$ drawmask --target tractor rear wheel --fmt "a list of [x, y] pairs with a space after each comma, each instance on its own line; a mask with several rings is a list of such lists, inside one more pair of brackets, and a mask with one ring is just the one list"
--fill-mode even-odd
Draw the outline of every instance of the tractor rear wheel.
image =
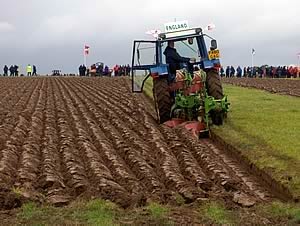
[[[212, 69], [208, 71], [207, 72], [206, 82], [208, 95], [213, 97], [216, 99], [222, 99], [224, 96], [221, 82], [220, 77], [217, 70], [213, 69]], [[216, 110], [214, 110], [211, 112], [211, 116], [213, 124], [218, 125], [223, 125], [224, 113], [221, 108]]]
[[153, 95], [155, 103], [155, 106], [158, 118], [159, 123], [163, 123], [169, 120], [170, 119], [170, 115], [172, 104], [170, 94], [168, 88], [169, 87], [168, 83], [167, 78], [158, 78], [153, 80]]

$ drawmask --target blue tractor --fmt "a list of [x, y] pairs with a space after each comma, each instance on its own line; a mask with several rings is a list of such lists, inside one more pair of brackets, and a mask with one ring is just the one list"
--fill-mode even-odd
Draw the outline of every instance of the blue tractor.
[[[158, 121], [172, 127], [182, 125], [189, 130], [193, 131], [196, 136], [209, 133], [209, 127], [211, 124], [222, 125], [228, 111], [229, 104], [226, 95], [224, 95], [219, 74], [220, 63], [220, 59], [219, 51], [217, 47], [217, 41], [204, 33], [201, 28], [194, 28], [190, 29], [182, 29], [179, 31], [175, 31], [160, 33], [155, 40], [135, 40], [133, 46], [132, 69], [132, 92], [143, 92], [144, 87], [150, 83], [149, 78], [152, 77], [153, 83], [153, 95]], [[173, 42], [177, 51], [182, 55], [187, 56], [191, 59], [189, 62], [183, 62], [176, 68], [176, 72], [172, 71], [169, 63], [166, 62], [165, 50], [170, 42]], [[206, 39], [210, 40], [210, 46], [208, 51], [206, 44]]]

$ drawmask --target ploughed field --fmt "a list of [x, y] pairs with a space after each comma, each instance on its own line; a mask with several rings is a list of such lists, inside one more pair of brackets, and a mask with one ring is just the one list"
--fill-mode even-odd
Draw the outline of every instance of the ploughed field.
[[208, 199], [221, 199], [234, 205], [248, 206], [273, 199], [272, 191], [262, 184], [260, 180], [245, 169], [238, 161], [226, 154], [222, 147], [218, 147], [208, 139], [197, 141], [186, 132], [179, 129], [174, 130], [157, 124], [152, 103], [141, 94], [131, 94], [130, 80], [126, 78], [4, 78], [0, 80], [0, 209], [9, 209], [19, 206], [25, 199], [62, 205], [79, 198], [97, 197], [110, 200], [124, 207], [143, 205], [151, 200], [163, 203], [175, 203], [179, 196], [188, 203]]
[[294, 96], [300, 97], [300, 80], [298, 79], [275, 79], [247, 78], [222, 78], [222, 82], [225, 83], [239, 86], [244, 87], [248, 87], [260, 89], [275, 93]]

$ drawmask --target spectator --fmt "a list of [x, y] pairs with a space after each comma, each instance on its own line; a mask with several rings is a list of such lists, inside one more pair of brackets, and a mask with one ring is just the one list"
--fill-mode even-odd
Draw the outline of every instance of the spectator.
[[286, 75], [287, 73], [287, 78], [289, 78], [293, 77], [292, 72], [292, 67], [287, 67], [286, 70], [287, 70]]
[[240, 78], [242, 77], [242, 70], [240, 66], [238, 66], [237, 69], [237, 77]]
[[97, 74], [101, 76], [102, 76], [103, 72], [104, 67], [103, 69], [103, 63], [100, 63], [97, 68]]
[[247, 70], [247, 77], [251, 77], [252, 71], [250, 67], [248, 65]]
[[234, 77], [235, 73], [235, 68], [232, 66], [231, 65], [230, 72], [230, 77]]
[[246, 77], [247, 77], [247, 69], [248, 68], [244, 67], [243, 72], [243, 76]]
[[83, 76], [83, 66], [81, 64], [79, 67], [79, 76]]
[[28, 76], [32, 76], [32, 66], [29, 64], [28, 64], [26, 69], [27, 75]]
[[15, 72], [13, 71], [15, 70], [13, 65], [11, 65], [9, 69], [10, 73], [10, 76], [14, 76]]
[[271, 77], [271, 75], [272, 67], [266, 67], [266, 75], [267, 77]]
[[16, 65], [14, 65], [14, 76], [18, 77], [18, 66]]
[[277, 74], [276, 75], [277, 71], [277, 68], [275, 67], [274, 66], [272, 72], [273, 78], [275, 78]]
[[252, 77], [256, 77], [257, 73], [257, 71], [256, 67], [253, 67], [252, 70]]
[[282, 69], [282, 76], [286, 78], [287, 76], [287, 70], [285, 65]]
[[113, 68], [114, 72], [114, 76], [119, 76], [119, 65], [115, 65], [114, 70]]
[[220, 69], [220, 73], [221, 77], [224, 77], [225, 74], [224, 69], [222, 66]]
[[266, 66], [263, 66], [262, 69], [262, 77], [265, 78], [267, 73], [266, 70]]
[[108, 76], [109, 74], [109, 67], [107, 65], [104, 67], [103, 74], [104, 76]]
[[94, 64], [90, 66], [92, 67], [91, 68], [90, 73], [92, 77], [96, 76], [96, 69], [97, 69], [95, 64]]
[[226, 68], [226, 77], [228, 78], [230, 75], [230, 67], [228, 65]]
[[4, 72], [4, 76], [8, 76], [8, 67], [9, 66], [5, 65], [3, 70]]
[[85, 65], [83, 65], [82, 68], [82, 75], [85, 76], [86, 76], [87, 69]]
[[129, 64], [127, 66], [127, 75], [130, 76], [130, 74], [131, 68]]
[[35, 76], [33, 75], [37, 76], [37, 70], [35, 65], [33, 65], [32, 69], [33, 67], [33, 71], [32, 75]]
[[263, 67], [257, 67], [258, 76], [261, 77], [262, 77], [263, 71]]
[[277, 69], [277, 70], [276, 74], [277, 72], [277, 77], [280, 78], [282, 74], [282, 69], [279, 65]]
[[121, 66], [119, 70], [120, 77], [121, 76], [125, 76], [125, 67], [123, 66]]

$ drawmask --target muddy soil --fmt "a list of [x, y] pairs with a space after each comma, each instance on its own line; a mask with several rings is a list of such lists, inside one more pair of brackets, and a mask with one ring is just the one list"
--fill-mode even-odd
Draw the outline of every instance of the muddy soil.
[[18, 207], [25, 200], [32, 200], [43, 203], [48, 202], [58, 206], [67, 204], [74, 199], [99, 197], [110, 200], [125, 208], [129, 207], [142, 206], [151, 201], [156, 201], [161, 203], [176, 204], [179, 195], [187, 203], [211, 199], [221, 199], [230, 205], [243, 206], [252, 206], [275, 198], [270, 190], [260, 182], [260, 179], [250, 173], [235, 159], [208, 139], [197, 141], [185, 131], [171, 129], [157, 124], [153, 107], [143, 95], [131, 93], [129, 80], [124, 78], [18, 78], [1, 80], [0, 99], [0, 210]]
[[244, 87], [248, 87], [260, 89], [268, 91], [272, 93], [276, 93], [281, 94], [295, 96], [300, 97], [300, 80], [296, 79], [271, 79], [251, 78], [222, 78], [222, 82], [225, 83], [239, 86]]

